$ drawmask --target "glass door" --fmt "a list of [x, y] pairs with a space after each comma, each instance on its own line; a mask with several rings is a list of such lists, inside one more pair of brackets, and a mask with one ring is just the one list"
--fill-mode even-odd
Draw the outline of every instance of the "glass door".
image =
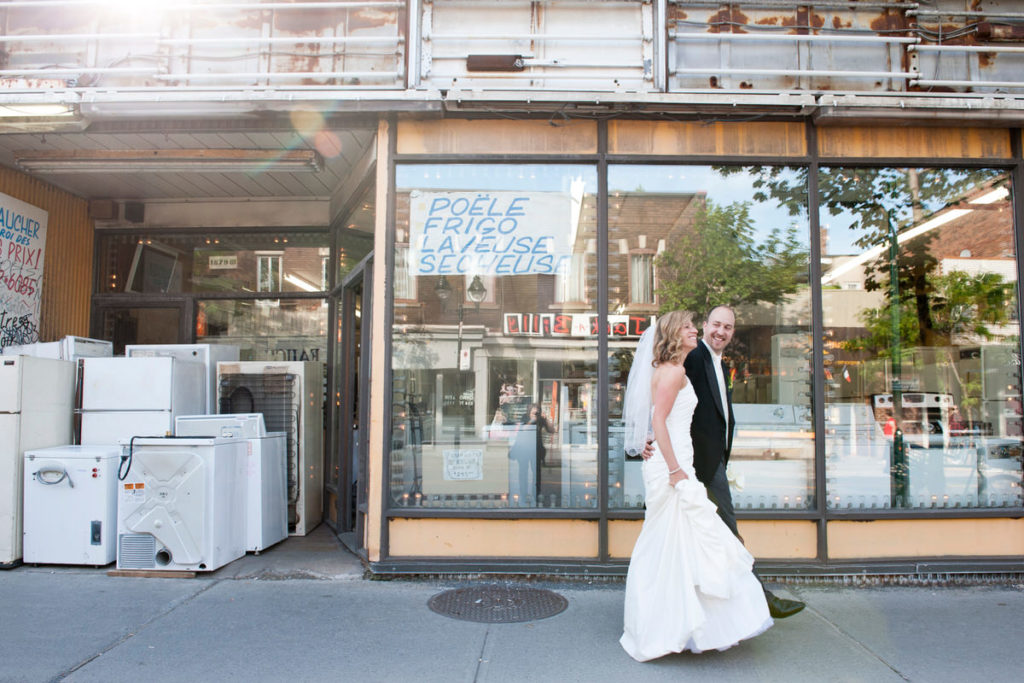
[[351, 270], [343, 282], [332, 294], [332, 305], [334, 312], [334, 332], [331, 376], [333, 384], [332, 389], [331, 448], [329, 454], [329, 490], [328, 500], [333, 502], [334, 510], [328, 510], [338, 533], [353, 533], [355, 545], [362, 548], [366, 505], [366, 439], [368, 427], [368, 367], [370, 292], [372, 256]]

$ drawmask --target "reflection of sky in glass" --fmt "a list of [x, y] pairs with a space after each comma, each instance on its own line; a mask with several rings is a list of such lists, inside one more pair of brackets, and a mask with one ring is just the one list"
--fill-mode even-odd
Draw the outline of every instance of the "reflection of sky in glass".
[[[766, 202], [758, 202], [754, 200], [755, 189], [753, 185], [756, 175], [740, 168], [732, 175], [724, 176], [710, 166], [652, 165], [637, 166], [615, 165], [609, 167], [609, 193], [640, 191], [655, 193], [706, 193], [708, 199], [721, 206], [737, 202], [749, 202], [750, 214], [758, 238], [762, 238], [775, 228], [784, 229], [794, 224], [799, 227], [798, 238], [802, 244], [808, 245], [808, 226], [806, 206], [802, 207], [799, 215], [790, 215], [788, 209], [780, 206], [773, 200]], [[797, 173], [790, 170], [782, 170], [781, 177], [791, 183], [799, 181]]]
[[[851, 229], [859, 217], [845, 208], [833, 216], [829, 206], [821, 206], [819, 221], [822, 228], [827, 231], [828, 241], [824, 248], [825, 255], [858, 255], [865, 249], [855, 244], [856, 240], [881, 228], [885, 224], [884, 211], [890, 208], [897, 230], [901, 233], [914, 227], [913, 213], [910, 196], [878, 198], [878, 210], [865, 209], [864, 224], [857, 230]], [[948, 183], [962, 181], [973, 175], [978, 183], [993, 180], [1005, 172], [993, 169], [952, 169], [918, 168], [922, 188], [928, 183], [929, 177], [938, 174]], [[919, 201], [925, 220], [961, 200], [963, 196], [931, 196], [926, 192], [922, 192]], [[825, 167], [821, 169], [821, 185], [828, 184], [830, 174], [855, 174], [859, 171], [853, 168]], [[907, 168], [886, 168], [879, 170], [879, 176], [891, 180], [909, 173]], [[849, 198], [853, 200], [867, 203], [871, 193], [865, 192]], [[884, 245], [884, 240], [880, 235], [878, 245]], [[968, 187], [964, 194], [971, 194], [972, 188]]]
[[486, 190], [523, 190], [572, 192], [572, 182], [581, 179], [585, 182], [585, 193], [594, 195], [597, 191], [596, 169], [592, 166], [577, 165], [519, 164], [484, 165], [480, 164], [427, 164], [421, 165], [403, 164], [396, 167], [396, 186], [399, 191], [415, 189], [463, 191]]

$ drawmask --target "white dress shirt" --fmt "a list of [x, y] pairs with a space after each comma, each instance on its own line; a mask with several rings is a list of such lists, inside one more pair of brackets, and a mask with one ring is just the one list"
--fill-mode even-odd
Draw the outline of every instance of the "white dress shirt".
[[722, 356], [718, 354], [703, 340], [701, 340], [709, 352], [713, 360], [713, 364], [718, 384], [726, 427], [728, 431], [729, 417], [729, 409], [726, 390], [726, 384], [722, 367]]

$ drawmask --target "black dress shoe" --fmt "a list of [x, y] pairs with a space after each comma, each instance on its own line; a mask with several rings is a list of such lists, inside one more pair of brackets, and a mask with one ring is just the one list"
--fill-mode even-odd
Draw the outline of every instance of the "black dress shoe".
[[769, 610], [770, 616], [776, 619], [782, 619], [793, 615], [803, 610], [806, 606], [804, 602], [777, 597], [772, 592], [765, 590], [765, 596]]

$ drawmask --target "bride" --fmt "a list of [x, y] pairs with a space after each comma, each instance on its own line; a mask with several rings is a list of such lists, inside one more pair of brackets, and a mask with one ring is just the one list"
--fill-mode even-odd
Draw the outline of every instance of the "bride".
[[620, 642], [629, 655], [642, 662], [675, 652], [725, 649], [765, 631], [772, 625], [762, 587], [752, 572], [753, 557], [723, 523], [694, 472], [690, 424], [698, 399], [683, 369], [683, 360], [697, 344], [697, 331], [689, 312], [675, 311], [663, 316], [641, 336], [626, 386], [626, 451], [639, 456], [649, 438], [648, 428], [653, 429], [654, 455], [642, 464], [646, 501], [645, 519], [631, 557], [625, 590], [624, 629]]

